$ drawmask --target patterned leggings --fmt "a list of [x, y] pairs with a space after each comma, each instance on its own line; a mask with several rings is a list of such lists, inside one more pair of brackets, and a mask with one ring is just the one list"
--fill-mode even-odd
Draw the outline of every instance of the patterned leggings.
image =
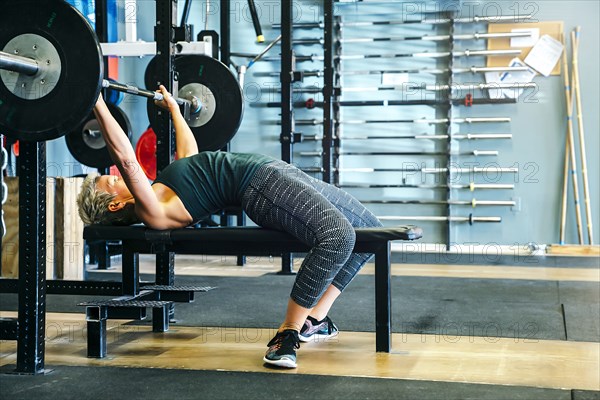
[[339, 188], [309, 176], [295, 167], [281, 161], [277, 161], [263, 166], [256, 172], [243, 196], [242, 207], [249, 217], [259, 226], [287, 232], [312, 248], [306, 256], [298, 272], [290, 297], [299, 305], [306, 308], [313, 308], [331, 283], [342, 292], [362, 267], [372, 256], [372, 254], [352, 254], [355, 241], [355, 233], [353, 227], [378, 227], [383, 226], [380, 221], [356, 199]]

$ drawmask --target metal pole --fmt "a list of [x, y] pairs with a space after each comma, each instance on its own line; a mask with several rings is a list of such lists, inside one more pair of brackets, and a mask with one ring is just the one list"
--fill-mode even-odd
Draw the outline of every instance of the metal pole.
[[36, 60], [26, 57], [24, 57], [0, 51], [0, 69], [5, 70], [11, 71], [31, 76], [36, 75], [39, 71], [39, 66]]
[[43, 372], [45, 363], [46, 301], [46, 279], [45, 275], [46, 251], [46, 151], [45, 142], [21, 142], [20, 150], [19, 181], [19, 245], [18, 320], [17, 373], [39, 374]]
[[333, 183], [333, 153], [332, 149], [333, 145], [334, 127], [333, 103], [334, 99], [334, 47], [334, 9], [333, 0], [325, 0], [324, 16], [325, 22], [324, 35], [325, 33], [324, 58], [324, 76], [323, 99], [323, 133], [322, 150], [320, 154], [323, 168], [323, 181], [329, 183]]

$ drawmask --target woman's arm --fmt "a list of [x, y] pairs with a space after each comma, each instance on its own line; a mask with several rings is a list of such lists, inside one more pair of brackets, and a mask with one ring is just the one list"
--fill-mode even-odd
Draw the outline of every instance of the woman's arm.
[[94, 109], [94, 113], [100, 126], [103, 137], [110, 155], [120, 172], [127, 186], [135, 200], [135, 212], [142, 222], [151, 227], [159, 229], [165, 224], [165, 215], [164, 208], [158, 200], [149, 182], [139, 164], [136, 158], [134, 150], [127, 136], [112, 115], [106, 105], [101, 95]]
[[173, 123], [175, 131], [177, 158], [183, 158], [188, 157], [198, 153], [197, 143], [193, 134], [187, 123], [181, 113], [179, 106], [163, 85], [160, 85], [160, 92], [164, 95], [164, 100], [160, 102], [156, 102], [158, 106], [169, 110]]

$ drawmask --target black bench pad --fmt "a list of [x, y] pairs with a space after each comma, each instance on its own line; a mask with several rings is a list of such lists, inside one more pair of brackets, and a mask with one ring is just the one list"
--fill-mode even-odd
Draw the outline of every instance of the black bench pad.
[[[84, 228], [84, 240], [140, 240], [152, 243], [170, 243], [196, 241], [200, 243], [220, 242], [225, 241], [233, 244], [237, 241], [248, 243], [259, 243], [268, 244], [269, 249], [280, 245], [285, 248], [293, 243], [298, 243], [298, 239], [284, 232], [257, 227], [229, 227], [207, 228], [186, 228], [167, 230], [153, 230], [141, 225], [127, 226], [113, 226], [91, 225]], [[356, 228], [356, 243], [379, 242], [393, 240], [415, 240], [423, 237], [421, 228], [411, 225], [405, 225], [388, 228]]]

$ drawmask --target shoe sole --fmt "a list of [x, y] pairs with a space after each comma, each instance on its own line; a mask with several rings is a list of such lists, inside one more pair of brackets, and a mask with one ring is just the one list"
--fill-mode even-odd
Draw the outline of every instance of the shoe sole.
[[288, 359], [272, 360], [268, 359], [264, 356], [263, 361], [266, 363], [280, 367], [289, 368], [297, 368], [297, 364], [293, 361]]
[[334, 337], [338, 335], [339, 331], [337, 331], [333, 333], [328, 335], [319, 334], [311, 335], [310, 337], [306, 337], [301, 335], [299, 335], [299, 339], [301, 342], [320, 341], [328, 339]]

